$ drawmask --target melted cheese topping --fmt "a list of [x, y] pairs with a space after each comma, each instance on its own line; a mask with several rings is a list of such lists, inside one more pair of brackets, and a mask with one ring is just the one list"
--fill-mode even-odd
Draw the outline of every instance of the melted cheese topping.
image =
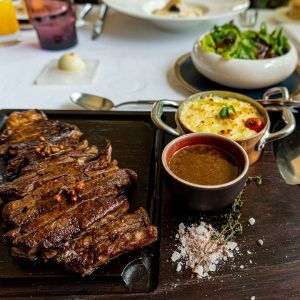
[[[246, 127], [245, 126], [245, 121], [249, 118], [259, 118], [263, 120], [262, 116], [259, 112], [256, 107], [247, 102], [242, 101], [232, 98], [225, 99], [217, 96], [213, 96], [211, 97], [194, 100], [184, 103], [180, 113], [180, 120], [187, 128], [193, 132], [206, 132], [213, 133], [225, 136], [237, 141], [245, 140], [255, 136], [257, 132]], [[229, 110], [229, 117], [223, 120], [219, 115], [222, 108], [230, 105], [234, 107], [235, 113], [231, 110]]]

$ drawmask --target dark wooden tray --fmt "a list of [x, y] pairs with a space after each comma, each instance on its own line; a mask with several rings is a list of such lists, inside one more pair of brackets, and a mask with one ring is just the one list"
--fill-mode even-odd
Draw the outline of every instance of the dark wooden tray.
[[[9, 255], [7, 247], [3, 243], [1, 238], [0, 249], [0, 296], [4, 297], [13, 296], [28, 296], [88, 294], [93, 295], [111, 292], [115, 293], [148, 292], [156, 288], [158, 281], [159, 242], [139, 250], [121, 256], [95, 272], [87, 278], [81, 279], [76, 275], [67, 273], [62, 267], [52, 264], [38, 264], [34, 265], [16, 260]], [[134, 113], [122, 112], [111, 112], [97, 113], [81, 111], [44, 111], [49, 118], [76, 124], [84, 133], [84, 138], [88, 139], [90, 143], [100, 147], [104, 145], [106, 138], [111, 140], [113, 148], [113, 157], [119, 161], [120, 167], [130, 168], [136, 171], [138, 175], [138, 184], [130, 200], [130, 210], [132, 211], [140, 207], [147, 209], [153, 224], [158, 225], [160, 217], [160, 173], [159, 168], [160, 164], [158, 160], [162, 144], [162, 135], [154, 126], [148, 113], [138, 112]], [[0, 123], [4, 122], [9, 110], [3, 110], [1, 114]], [[1, 158], [0, 174], [3, 170], [4, 164], [4, 158]], [[122, 278], [126, 279], [127, 286]]]
[[[145, 197], [148, 209], [154, 222], [160, 226], [159, 243], [154, 244], [154, 248], [147, 248], [153, 255], [151, 262], [152, 276], [148, 276], [140, 281], [150, 282], [146, 288], [149, 293], [136, 293], [142, 291], [138, 285], [131, 292], [122, 281], [120, 273], [125, 264], [141, 255], [134, 253], [132, 257], [124, 256], [111, 263], [92, 276], [83, 280], [73, 275], [66, 274], [64, 270], [55, 270], [53, 266], [44, 265], [29, 269], [24, 268], [10, 258], [6, 247], [0, 246], [0, 296], [6, 299], [10, 296], [18, 296], [28, 300], [28, 295], [39, 296], [39, 299], [51, 298], [56, 299], [147, 299], [212, 299], [216, 300], [231, 299], [249, 299], [254, 296], [258, 299], [300, 299], [300, 190], [299, 186], [288, 186], [282, 179], [275, 162], [271, 143], [267, 145], [260, 161], [250, 168], [249, 176], [262, 175], [263, 183], [259, 188], [253, 183], [246, 187], [246, 200], [242, 210], [243, 236], [236, 238], [241, 252], [235, 259], [219, 267], [211, 279], [198, 280], [189, 269], [177, 274], [175, 264], [171, 263], [170, 258], [175, 247], [175, 235], [180, 223], [199, 222], [201, 217], [209, 221], [218, 217], [222, 213], [211, 215], [191, 211], [175, 202], [164, 187], [160, 193], [161, 183], [159, 161], [161, 146], [173, 138], [160, 135], [151, 124], [149, 113], [127, 113], [119, 112], [104, 113], [50, 112], [49, 115], [54, 118], [60, 118], [77, 124], [85, 131], [85, 123], [93, 125], [86, 132], [88, 137], [92, 134], [91, 141], [96, 142], [105, 136], [110, 137], [113, 143], [114, 157], [118, 158], [121, 165], [135, 169], [139, 175], [137, 194]], [[167, 124], [174, 124], [174, 113], [165, 113]], [[257, 220], [253, 227], [248, 224], [249, 217], [253, 217]], [[264, 246], [257, 245], [258, 239], [264, 239]], [[138, 203], [142, 200], [136, 196], [131, 200]], [[10, 267], [13, 275], [2, 277], [9, 272]], [[300, 120], [300, 111], [295, 116]], [[246, 254], [249, 249], [253, 254]], [[239, 268], [244, 264], [244, 269]]]

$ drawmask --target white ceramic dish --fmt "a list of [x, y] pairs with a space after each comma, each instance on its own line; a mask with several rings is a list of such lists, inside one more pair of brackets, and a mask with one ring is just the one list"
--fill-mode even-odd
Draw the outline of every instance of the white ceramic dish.
[[206, 77], [211, 80], [224, 85], [235, 88], [252, 89], [268, 87], [276, 84], [286, 79], [293, 73], [297, 66], [298, 58], [297, 52], [294, 45], [290, 43], [291, 47], [289, 52], [285, 55], [274, 58], [254, 60], [240, 59], [233, 59], [229, 60], [223, 59], [220, 55], [213, 53], [204, 51], [198, 41], [194, 44], [191, 57], [194, 65], [197, 70]]
[[152, 11], [156, 9], [160, 9], [164, 7], [168, 0], [103, 0], [107, 5], [116, 10], [127, 15], [148, 20], [152, 22], [159, 27], [163, 29], [175, 31], [180, 31], [195, 27], [206, 21], [216, 21], [225, 18], [230, 18], [242, 12], [248, 8], [250, 4], [250, 0], [215, 0], [211, 1], [203, 0], [184, 0], [188, 4], [202, 7], [206, 12], [204, 15], [195, 17], [173, 18], [175, 17], [153, 15]]
[[292, 23], [299, 24], [300, 26], [300, 19], [293, 19], [289, 17], [287, 13], [289, 8], [287, 7], [280, 7], [275, 9], [273, 15], [272, 15], [274, 19], [281, 23]]

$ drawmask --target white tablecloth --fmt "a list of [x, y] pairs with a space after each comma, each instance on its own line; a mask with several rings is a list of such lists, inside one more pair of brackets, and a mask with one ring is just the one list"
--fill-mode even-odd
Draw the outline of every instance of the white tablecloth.
[[[202, 33], [208, 29], [208, 25], [182, 33], [178, 33], [163, 31], [157, 28], [150, 22], [134, 18], [109, 10], [103, 34], [96, 40], [91, 40], [91, 24], [78, 29], [79, 44], [73, 48], [62, 51], [43, 51], [39, 46], [35, 30], [22, 31], [23, 42], [10, 47], [0, 47], [0, 108], [31, 108], [54, 109], [79, 109], [67, 99], [71, 93], [77, 91], [92, 93], [111, 98], [116, 104], [127, 100], [146, 99], [151, 99], [155, 100], [163, 98], [178, 100], [182, 99], [189, 95], [187, 91], [179, 86], [174, 76], [173, 71], [174, 64], [178, 57], [191, 50], [194, 42]], [[34, 81], [46, 64], [52, 59], [58, 59], [63, 53], [74, 51], [83, 58], [100, 60], [100, 64], [92, 85], [69, 86], [63, 85], [56, 86], [42, 85], [35, 85]], [[271, 24], [272, 11], [267, 10], [260, 10], [258, 25], [263, 18]]]

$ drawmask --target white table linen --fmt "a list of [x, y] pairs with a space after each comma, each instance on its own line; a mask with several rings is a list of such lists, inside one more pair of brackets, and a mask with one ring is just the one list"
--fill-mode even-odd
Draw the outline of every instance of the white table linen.
[[[190, 94], [176, 82], [173, 72], [174, 64], [178, 57], [190, 51], [195, 40], [204, 32], [208, 30], [210, 25], [206, 25], [188, 32], [178, 33], [163, 31], [147, 21], [134, 18], [109, 10], [103, 33], [97, 40], [91, 40], [91, 24], [78, 29], [78, 35], [79, 41], [78, 45], [70, 49], [61, 51], [48, 51], [40, 49], [35, 30], [22, 31], [23, 42], [10, 47], [0, 47], [0, 108], [79, 109], [76, 105], [70, 102], [68, 98], [70, 94], [76, 91], [97, 94], [110, 98], [117, 104], [124, 101], [141, 99], [154, 100], [165, 98], [177, 100], [183, 99]], [[57, 59], [63, 54], [70, 51], [74, 51], [83, 58], [90, 59], [99, 59], [100, 63], [92, 85], [35, 85], [34, 80], [49, 61], [53, 59]], [[271, 29], [276, 23], [272, 19], [272, 10], [260, 10], [257, 26], [260, 24], [261, 20], [266, 19]]]

